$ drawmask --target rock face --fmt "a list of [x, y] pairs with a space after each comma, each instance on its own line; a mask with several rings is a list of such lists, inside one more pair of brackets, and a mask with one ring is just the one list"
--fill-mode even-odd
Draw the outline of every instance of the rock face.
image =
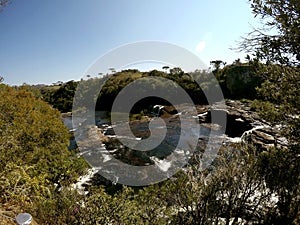
[[271, 147], [275, 147], [273, 146], [280, 147], [285, 147], [288, 145], [287, 140], [279, 135], [279, 131], [277, 129], [270, 127], [257, 127], [259, 128], [255, 129], [251, 132], [247, 132], [243, 137], [244, 141], [253, 145], [260, 151], [268, 150]]
[[286, 140], [279, 135], [280, 131], [275, 128], [270, 126], [267, 122], [260, 118], [258, 114], [251, 109], [250, 103], [243, 103], [239, 101], [228, 100], [226, 101], [227, 109], [227, 124], [225, 133], [228, 137], [233, 138], [240, 138], [242, 142], [245, 142], [257, 147], [258, 151], [262, 151], [267, 150], [271, 147], [278, 146], [284, 147], [286, 144]]
[[[218, 124], [218, 120], [216, 123], [212, 123], [212, 113], [216, 118], [221, 117], [225, 113], [227, 118], [226, 123], [225, 135], [227, 136], [229, 142], [239, 142], [243, 141], [253, 145], [260, 151], [266, 150], [274, 146], [286, 146], [286, 140], [279, 135], [279, 130], [275, 128], [270, 127], [268, 123], [259, 117], [258, 113], [251, 109], [250, 103], [243, 103], [240, 101], [226, 100], [226, 106], [222, 108], [216, 108], [213, 106], [197, 106], [198, 118], [199, 122], [201, 126], [206, 127], [210, 129], [218, 129], [218, 125], [222, 126], [225, 124]], [[161, 117], [166, 118], [171, 117], [177, 114], [178, 112], [175, 108], [171, 106], [167, 106], [162, 109], [161, 113]], [[178, 108], [182, 111], [187, 110], [182, 106]]]
[[[275, 145], [284, 145], [285, 140], [280, 138], [278, 130], [270, 127], [268, 123], [261, 119], [256, 112], [252, 111], [249, 103], [244, 103], [237, 101], [227, 100], [225, 105], [222, 107], [203, 105], [196, 106], [197, 116], [191, 111], [191, 107], [187, 105], [180, 105], [175, 107], [171, 106], [155, 106], [160, 109], [159, 117], [162, 118], [167, 126], [167, 131], [166, 136], [162, 144], [150, 151], [139, 151], [133, 150], [123, 145], [120, 141], [120, 137], [116, 136], [114, 131], [114, 127], [106, 123], [99, 123], [98, 128], [95, 126], [88, 132], [89, 136], [96, 132], [95, 129], [99, 129], [99, 136], [106, 149], [115, 157], [122, 160], [127, 163], [139, 166], [153, 163], [150, 157], [156, 157], [162, 159], [172, 153], [178, 143], [182, 130], [186, 130], [190, 129], [189, 125], [184, 124], [180, 122], [180, 115], [183, 114], [191, 120], [191, 124], [197, 121], [200, 125], [200, 138], [199, 136], [197, 151], [204, 151], [209, 138], [214, 131], [213, 139], [217, 142], [232, 143], [241, 141], [249, 143], [255, 146], [261, 151], [266, 150]], [[128, 124], [136, 140], [143, 140], [148, 138], [151, 134], [149, 124], [152, 119], [140, 121], [132, 121]], [[226, 118], [225, 124], [220, 118]], [[213, 122], [211, 118], [217, 118]], [[126, 131], [123, 133], [126, 135]]]
[[226, 76], [226, 87], [230, 93], [230, 96], [238, 96], [244, 98], [251, 98], [255, 97], [256, 93], [255, 88], [261, 84], [262, 82], [261, 78], [259, 76], [255, 75], [254, 70], [255, 69], [250, 66], [246, 65], [237, 65], [233, 66], [229, 66], [227, 69]]

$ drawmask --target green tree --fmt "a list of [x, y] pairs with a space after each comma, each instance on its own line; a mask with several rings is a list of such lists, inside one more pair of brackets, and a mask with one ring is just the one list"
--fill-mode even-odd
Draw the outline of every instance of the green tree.
[[76, 220], [73, 224], [113, 224], [126, 224], [135, 223], [131, 219], [131, 215], [134, 215], [137, 207], [133, 204], [129, 205], [129, 200], [120, 196], [114, 196], [108, 195], [105, 191], [103, 187], [98, 187], [94, 189], [92, 194], [83, 198], [84, 202], [84, 207], [81, 207], [78, 215], [76, 216]]
[[218, 70], [221, 69], [222, 64], [224, 67], [226, 64], [226, 62], [224, 62], [221, 60], [213, 60], [215, 61], [210, 61], [210, 63], [213, 67], [214, 68], [213, 71], [214, 72], [220, 71]]
[[[26, 87], [22, 87], [18, 90], [3, 84], [0, 88], [0, 172], [0, 204], [7, 204], [20, 206], [32, 213], [37, 218], [39, 217], [35, 210], [38, 202], [46, 202], [55, 196], [59, 196], [59, 188], [66, 186], [76, 181], [79, 175], [82, 174], [86, 166], [84, 161], [68, 150], [69, 140], [69, 134], [67, 129], [64, 125], [61, 120], [59, 111], [50, 107], [47, 103], [36, 97]], [[50, 212], [54, 208], [48, 208]]]
[[184, 74], [184, 72], [181, 68], [177, 67], [173, 67], [175, 68], [170, 69], [170, 74], [172, 75], [179, 76]]
[[299, 65], [300, 57], [300, 48], [299, 44], [300, 38], [300, 29], [299, 31], [300, 23], [300, 4], [298, 0], [250, 0], [251, 7], [255, 17], [260, 17], [263, 27], [255, 29], [246, 37], [244, 39], [240, 47], [245, 50], [251, 53], [254, 52], [258, 59], [280, 64], [281, 65]]
[[271, 200], [272, 192], [267, 188], [263, 178], [261, 177], [257, 168], [259, 161], [253, 154], [249, 154], [250, 149], [238, 146], [241, 151], [234, 149], [226, 148], [213, 163], [208, 170], [202, 171], [198, 169], [198, 164], [193, 165], [174, 181], [169, 184], [169, 198], [174, 210], [172, 224], [240, 224], [241, 220], [245, 224], [261, 224], [266, 218], [270, 210], [273, 206]]
[[276, 148], [268, 152], [261, 155], [263, 169], [262, 173], [266, 178], [269, 188], [276, 191], [279, 197], [276, 209], [279, 211], [273, 215], [272, 224], [296, 224], [299, 220], [300, 202], [299, 204], [300, 188], [300, 162], [299, 158], [300, 154], [300, 100], [299, 95], [300, 81], [300, 2], [296, 0], [250, 0], [251, 7], [255, 16], [261, 18], [264, 27], [256, 29], [243, 39], [239, 47], [247, 52], [251, 52], [254, 58], [250, 62], [255, 66], [257, 74], [263, 77], [265, 81], [258, 90], [264, 101], [256, 101], [254, 105], [258, 108], [264, 118], [273, 124], [281, 127], [282, 134], [288, 142], [287, 148]]
[[69, 81], [64, 84], [59, 84], [57, 89], [52, 89], [48, 87], [44, 88], [41, 89], [41, 93], [44, 101], [45, 100], [46, 101], [54, 107], [62, 112], [68, 112], [72, 111], [73, 100], [78, 83], [72, 80], [70, 81]]
[[162, 68], [165, 72], [166, 74], [167, 72], [170, 67], [168, 66], [163, 66]]

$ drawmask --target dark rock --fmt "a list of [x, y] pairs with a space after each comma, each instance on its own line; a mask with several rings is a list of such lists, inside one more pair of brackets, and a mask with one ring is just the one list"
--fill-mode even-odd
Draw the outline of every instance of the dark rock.
[[108, 126], [110, 127], [107, 127], [104, 129], [103, 130], [104, 135], [115, 135], [115, 133], [112, 127]]

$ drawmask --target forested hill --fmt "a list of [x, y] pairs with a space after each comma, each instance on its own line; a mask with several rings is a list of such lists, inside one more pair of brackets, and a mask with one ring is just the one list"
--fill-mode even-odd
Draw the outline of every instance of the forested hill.
[[[238, 99], [244, 98], [253, 99], [257, 97], [255, 89], [262, 83], [262, 79], [255, 74], [253, 66], [247, 63], [242, 64], [238, 60], [234, 64], [221, 67], [221, 60], [212, 61], [213, 69], [212, 73], [208, 71], [202, 71], [198, 70], [188, 73], [179, 68], [164, 69], [164, 71], [155, 70], [144, 72], [134, 69], [123, 70], [123, 71], [105, 75], [104, 77], [91, 78], [82, 82], [86, 87], [86, 92], [90, 88], [96, 85], [102, 86], [98, 99], [96, 109], [99, 110], [110, 110], [114, 99], [123, 88], [134, 81], [143, 78], [148, 82], [147, 86], [153, 89], [161, 89], [170, 90], [170, 85], [178, 85], [184, 89], [187, 94], [191, 97], [195, 104], [206, 104], [207, 102], [203, 89], [208, 93], [212, 90], [213, 91], [216, 81], [213, 75], [216, 77], [222, 89], [225, 98]], [[38, 91], [44, 100], [62, 112], [68, 112], [72, 110], [73, 99], [77, 86], [79, 82], [74, 80], [64, 83], [57, 83], [51, 86], [34, 86]], [[135, 106], [137, 111], [148, 105], [159, 104], [169, 104], [169, 102], [159, 98], [148, 98], [141, 101]], [[156, 77], [164, 78], [175, 83], [163, 82], [149, 78]], [[144, 90], [137, 90], [137, 93]], [[169, 93], [170, 96], [174, 93]], [[144, 86], [139, 88], [143, 89]]]

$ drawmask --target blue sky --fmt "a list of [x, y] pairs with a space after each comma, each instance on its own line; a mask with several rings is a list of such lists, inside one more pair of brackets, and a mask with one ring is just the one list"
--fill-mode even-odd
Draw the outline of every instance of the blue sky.
[[112, 49], [125, 44], [138, 41], [149, 40], [165, 41], [185, 48], [194, 53], [208, 65], [211, 60], [221, 59], [229, 64], [238, 58], [244, 59], [245, 53], [236, 53], [228, 48], [235, 46], [240, 37], [251, 31], [251, 26], [258, 22], [254, 20], [247, 0], [185, 0], [153, 0], [149, 1], [135, 0], [48, 0], [11, 0], [11, 4], [3, 9], [0, 15], [0, 76], [4, 77], [5, 83], [16, 85], [24, 83], [33, 84], [43, 83], [50, 84], [58, 81], [79, 80], [91, 64], [99, 57]]

